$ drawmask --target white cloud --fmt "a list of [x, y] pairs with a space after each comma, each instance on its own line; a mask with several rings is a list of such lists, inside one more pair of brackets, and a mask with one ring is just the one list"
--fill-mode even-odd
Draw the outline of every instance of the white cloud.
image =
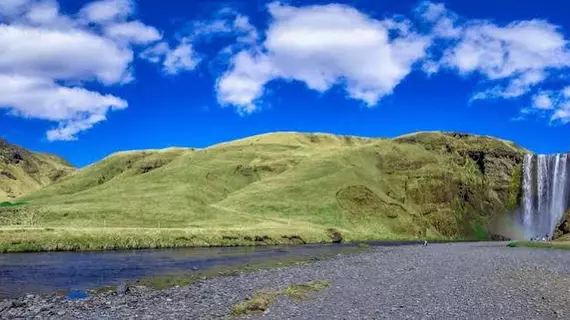
[[553, 114], [551, 118], [551, 121], [558, 121], [562, 123], [562, 124], [566, 124], [570, 123], [570, 101], [567, 101], [561, 105], [560, 106]]
[[563, 90], [559, 92], [539, 90], [537, 88], [555, 80], [560, 74], [570, 69], [570, 48], [560, 28], [544, 20], [535, 20], [514, 21], [505, 25], [499, 25], [487, 20], [461, 20], [458, 15], [446, 9], [444, 5], [425, 2], [417, 9], [424, 22], [432, 25], [431, 33], [437, 46], [433, 47], [431, 51], [444, 51], [439, 58], [433, 58], [424, 63], [423, 70], [430, 75], [443, 69], [454, 70], [463, 75], [477, 74], [487, 88], [473, 95], [472, 100], [491, 99], [517, 99], [532, 93], [531, 106], [522, 108], [518, 119], [532, 115], [540, 117], [551, 115], [551, 121], [570, 122], [570, 87], [567, 93]]
[[235, 36], [238, 43], [245, 43], [254, 44], [258, 39], [258, 34], [256, 28], [250, 24], [249, 18], [231, 9], [226, 8], [216, 13], [216, 18], [209, 20], [200, 20], [193, 23], [190, 33], [186, 38], [195, 41], [200, 41], [204, 38], [209, 39], [207, 38], [217, 37], [225, 35]]
[[101, 1], [91, 2], [82, 8], [79, 14], [82, 18], [88, 22], [99, 23], [106, 23], [126, 20], [130, 16], [134, 13], [135, 4], [133, 0], [103, 0]]
[[98, 80], [106, 84], [118, 83], [122, 80], [133, 57], [132, 50], [120, 46], [108, 39], [80, 29], [60, 30], [45, 29], [25, 26], [0, 24], [0, 43], [4, 44], [0, 54], [0, 74], [16, 74], [28, 76], [49, 78], [63, 80]]
[[457, 38], [461, 32], [460, 28], [454, 26], [457, 22], [458, 18], [454, 13], [447, 10], [444, 4], [425, 1], [418, 6], [416, 10], [423, 19], [428, 22], [433, 24], [431, 32], [432, 35], [439, 38]]
[[[264, 85], [274, 79], [294, 80], [303, 82], [311, 89], [323, 92], [335, 85], [342, 85], [350, 98], [363, 101], [370, 106], [375, 105], [381, 97], [391, 93], [396, 86], [410, 73], [413, 64], [425, 56], [425, 51], [429, 43], [429, 39], [403, 29], [401, 24], [391, 20], [376, 20], [348, 6], [334, 4], [297, 7], [273, 3], [268, 6], [272, 21], [266, 33], [266, 39], [259, 50], [242, 51], [233, 58], [231, 70], [225, 73], [218, 82], [217, 89], [219, 103], [235, 105], [240, 111], [252, 112], [255, 108], [254, 101], [262, 96]], [[391, 33], [397, 34], [394, 38]]]
[[5, 17], [9, 17], [20, 14], [24, 9], [24, 7], [31, 1], [29, 0], [3, 0], [1, 1], [0, 2], [0, 17], [5, 16]]
[[190, 71], [195, 69], [199, 63], [201, 59], [195, 52], [189, 38], [183, 38], [175, 48], [170, 48], [167, 42], [160, 42], [144, 51], [140, 55], [140, 57], [152, 63], [161, 64], [164, 73], [170, 75], [175, 75], [184, 71]]
[[59, 11], [59, 7], [58, 3], [54, 0], [46, 0], [34, 3], [30, 6], [25, 15], [25, 18], [28, 24], [35, 26], [57, 28], [69, 28], [73, 27], [74, 23], [71, 19], [65, 16], [61, 15]]
[[[57, 127], [47, 133], [48, 140], [73, 140], [79, 132], [89, 129], [95, 124], [106, 119], [106, 114], [111, 110], [125, 109], [129, 103], [118, 97], [85, 89], [83, 86], [89, 83], [97, 83], [104, 86], [121, 85], [133, 79], [132, 64], [134, 57], [132, 44], [144, 44], [159, 40], [161, 36], [157, 30], [138, 21], [120, 21], [133, 13], [133, 3], [129, 1], [101, 1], [89, 4], [79, 11], [79, 20], [72, 15], [63, 15], [60, 11], [58, 3], [54, 0], [34, 1], [8, 1], [4, 0], [0, 6], [0, 14], [6, 18], [0, 22], [0, 103], [0, 109], [8, 110], [12, 115], [29, 118], [41, 119], [57, 123]], [[96, 27], [85, 24], [85, 17], [98, 23]]]
[[472, 98], [472, 100], [484, 99], [501, 98], [510, 99], [519, 97], [531, 91], [532, 87], [542, 82], [547, 78], [543, 71], [540, 71], [529, 71], [513, 77], [504, 85], [497, 85], [492, 88], [475, 94]]
[[163, 64], [164, 70], [167, 74], [171, 74], [173, 75], [183, 71], [193, 70], [197, 65], [200, 60], [195, 54], [193, 50], [192, 45], [186, 41], [182, 41], [175, 49], [167, 51]]
[[[127, 107], [127, 102], [112, 95], [103, 95], [77, 87], [62, 87], [47, 79], [19, 76], [0, 75], [0, 107], [5, 106], [15, 115], [25, 117], [43, 119], [60, 122], [59, 135], [48, 134], [49, 140], [72, 140], [77, 132], [68, 128], [89, 128], [94, 124], [105, 119], [105, 115], [109, 109], [123, 109]], [[86, 127], [88, 121], [91, 126]], [[67, 137], [64, 133], [68, 133]]]
[[532, 109], [533, 113], [543, 116], [549, 116], [551, 123], [560, 123], [565, 124], [570, 123], [570, 93], [569, 86], [560, 90], [540, 90], [532, 97]]
[[438, 70], [443, 67], [455, 70], [464, 75], [476, 73], [482, 76], [494, 84], [491, 88], [475, 94], [473, 99], [505, 98], [512, 99], [527, 94], [537, 85], [545, 81], [552, 70], [558, 70], [570, 67], [570, 50], [564, 37], [558, 27], [542, 20], [535, 20], [517, 21], [501, 26], [485, 20], [477, 20], [460, 23], [457, 14], [447, 10], [443, 4], [435, 4], [424, 1], [419, 10], [424, 20], [433, 25], [432, 33], [435, 38], [446, 40], [443, 56], [437, 63], [437, 67], [432, 66], [429, 70]]
[[158, 63], [163, 60], [163, 59], [170, 50], [168, 43], [164, 42], [159, 42], [153, 46], [148, 48], [142, 52], [141, 51], [140, 57], [147, 60], [152, 63]]
[[533, 99], [533, 107], [538, 109], [545, 110], [549, 110], [553, 108], [554, 106], [554, 102], [552, 98], [548, 93], [544, 92], [537, 94]]
[[250, 113], [254, 111], [256, 107], [254, 102], [263, 95], [263, 86], [272, 79], [277, 73], [270, 58], [264, 54], [254, 55], [243, 51], [232, 57], [232, 69], [220, 78], [217, 83], [218, 101], [223, 104], [231, 103], [237, 107], [240, 113]]
[[111, 38], [129, 43], [140, 44], [148, 44], [162, 39], [162, 36], [156, 28], [144, 24], [139, 21], [131, 21], [127, 22], [107, 25], [104, 30], [106, 35]]
[[246, 43], [253, 44], [258, 40], [259, 36], [257, 30], [254, 26], [250, 24], [248, 17], [239, 14], [235, 16], [233, 23], [233, 29], [237, 31], [238, 35], [237, 41], [242, 43]]
[[570, 86], [568, 86], [563, 89], [563, 93], [564, 97], [569, 98], [570, 98]]
[[204, 36], [209, 36], [218, 34], [223, 33], [229, 33], [233, 31], [233, 29], [231, 25], [227, 19], [223, 19], [219, 18], [221, 19], [217, 19], [209, 21], [198, 21], [194, 22], [191, 31], [191, 37], [195, 39]]
[[235, 42], [223, 49], [223, 52], [233, 53], [245, 45], [254, 45], [258, 39], [258, 34], [256, 28], [251, 25], [248, 18], [231, 9], [226, 8], [217, 12], [214, 19], [193, 21], [185, 35], [179, 39], [173, 48], [165, 41], [159, 43], [141, 53], [141, 58], [145, 59], [152, 63], [158, 64], [162, 64], [164, 73], [171, 75], [186, 71], [190, 71], [195, 69], [202, 59], [196, 53], [195, 46], [206, 40], [222, 37], [231, 37], [235, 38]]
[[225, 37], [223, 38], [233, 37], [236, 41], [223, 49], [222, 52], [230, 55], [247, 45], [254, 45], [258, 39], [258, 34], [256, 28], [250, 24], [249, 18], [240, 14], [232, 9], [227, 8], [216, 12], [215, 18], [208, 20], [198, 20], [191, 23], [189, 28], [177, 42], [173, 48], [165, 40], [141, 52], [140, 57], [149, 61], [149, 62], [162, 65], [162, 69], [165, 74], [173, 75], [185, 71], [191, 71], [195, 69], [202, 59], [205, 54], [197, 55], [195, 47], [201, 43], [216, 38]]
[[566, 47], [566, 42], [562, 34], [557, 31], [556, 27], [544, 21], [533, 20], [512, 23], [504, 27], [497, 26], [486, 22], [478, 22], [464, 27], [459, 43], [447, 51], [442, 62], [448, 67], [455, 68], [462, 73], [477, 72], [492, 80], [497, 80], [517, 76], [521, 76], [528, 72], [542, 72], [548, 68], [570, 67], [570, 52]]

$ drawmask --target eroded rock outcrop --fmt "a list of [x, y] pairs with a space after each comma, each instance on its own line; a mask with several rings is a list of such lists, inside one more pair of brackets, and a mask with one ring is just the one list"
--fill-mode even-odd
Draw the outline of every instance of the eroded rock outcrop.
[[568, 210], [564, 215], [561, 221], [558, 225], [554, 231], [553, 238], [553, 239], [557, 239], [567, 234], [570, 234], [570, 210]]

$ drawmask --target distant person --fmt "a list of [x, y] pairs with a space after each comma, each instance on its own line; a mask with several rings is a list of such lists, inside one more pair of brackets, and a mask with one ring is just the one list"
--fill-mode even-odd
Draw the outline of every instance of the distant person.
[[428, 244], [428, 243], [425, 239], [423, 245], [423, 246], [427, 246]]

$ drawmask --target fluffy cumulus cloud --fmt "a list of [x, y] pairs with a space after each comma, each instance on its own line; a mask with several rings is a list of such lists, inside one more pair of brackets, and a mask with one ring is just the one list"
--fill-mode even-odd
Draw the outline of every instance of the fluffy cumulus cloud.
[[79, 13], [83, 20], [89, 23], [106, 23], [118, 21], [123, 21], [134, 13], [135, 3], [131, 0], [102, 0], [89, 3], [82, 8]]
[[[464, 77], [471, 76], [480, 79], [484, 89], [474, 93], [471, 100], [496, 99], [520, 99], [528, 97], [532, 106], [521, 111], [527, 114], [550, 114], [551, 119], [566, 122], [570, 105], [559, 91], [539, 92], [541, 86], [570, 68], [570, 48], [560, 28], [544, 20], [523, 20], [501, 25], [485, 20], [468, 20], [447, 9], [444, 4], [425, 1], [418, 6], [409, 18], [399, 16], [377, 20], [349, 6], [336, 4], [295, 7], [276, 2], [267, 5], [271, 18], [262, 38], [255, 31], [253, 39], [264, 39], [259, 43], [253, 40], [251, 46], [243, 48], [231, 56], [228, 70], [219, 77], [216, 88], [220, 104], [236, 106], [239, 112], [248, 113], [256, 109], [268, 83], [273, 80], [300, 81], [310, 89], [324, 92], [335, 86], [342, 86], [349, 98], [363, 101], [370, 106], [376, 105], [382, 97], [391, 94], [402, 80], [416, 69], [431, 75], [445, 69]], [[227, 22], [216, 21], [198, 30], [203, 33], [222, 33], [237, 29]], [[570, 97], [570, 89], [566, 93]]]
[[490, 80], [505, 83], [489, 90], [490, 97], [500, 96], [506, 98], [518, 97], [529, 92], [532, 87], [544, 81], [550, 69], [570, 68], [570, 51], [562, 34], [552, 25], [544, 21], [531, 20], [512, 23], [506, 26], [498, 26], [484, 22], [482, 22], [464, 27], [458, 44], [448, 50], [442, 62], [446, 66], [457, 69], [461, 73], [468, 73], [477, 72]]
[[487, 88], [473, 95], [472, 100], [491, 99], [514, 99], [533, 94], [531, 101], [532, 107], [520, 110], [525, 115], [551, 113], [551, 120], [569, 121], [568, 105], [562, 97], [564, 93], [551, 91], [540, 91], [536, 89], [570, 69], [570, 48], [560, 28], [544, 20], [532, 20], [514, 21], [505, 25], [500, 25], [484, 20], [471, 21], [459, 18], [457, 14], [446, 9], [444, 5], [425, 2], [418, 8], [422, 18], [432, 25], [431, 34], [444, 49], [441, 58], [426, 62], [426, 72], [436, 72], [442, 68], [453, 69], [461, 75], [470, 75], [475, 74], [481, 77]]
[[0, 42], [3, 46], [0, 55], [0, 107], [15, 116], [47, 120], [57, 124], [47, 134], [48, 140], [74, 140], [77, 134], [104, 120], [110, 110], [124, 109], [128, 106], [127, 102], [119, 97], [86, 89], [85, 85], [91, 83], [103, 88], [128, 82], [134, 78], [131, 72], [134, 55], [134, 46], [148, 45], [161, 39], [162, 35], [154, 28], [136, 20], [128, 20], [134, 12], [134, 2], [127, 0], [106, 0], [89, 3], [74, 15], [63, 15], [56, 0], [3, 0], [0, 4]]
[[264, 42], [257, 46], [237, 53], [231, 60], [231, 69], [220, 78], [217, 84], [218, 99], [220, 103], [236, 106], [240, 112], [250, 112], [256, 109], [255, 101], [262, 97], [265, 84], [276, 79], [291, 80], [303, 82], [308, 88], [321, 92], [326, 91], [336, 85], [342, 86], [350, 98], [360, 100], [371, 106], [376, 105], [380, 98], [391, 93], [398, 84], [411, 72], [413, 64], [424, 57], [429, 43], [428, 39], [409, 30], [407, 21], [379, 20], [370, 17], [349, 6], [334, 4], [297, 7], [275, 3], [268, 6], [271, 17], [271, 22], [265, 36]]

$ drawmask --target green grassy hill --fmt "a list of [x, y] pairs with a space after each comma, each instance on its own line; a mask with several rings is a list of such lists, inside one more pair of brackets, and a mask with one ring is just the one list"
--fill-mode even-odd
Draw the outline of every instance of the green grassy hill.
[[[263, 244], [305, 241], [310, 242], [330, 241], [340, 233], [347, 240], [400, 239], [460, 239], [486, 237], [495, 220], [516, 208], [520, 197], [520, 172], [524, 150], [510, 142], [484, 137], [449, 133], [425, 132], [392, 139], [372, 139], [321, 134], [278, 133], [262, 135], [217, 145], [201, 150], [186, 149], [128, 152], [113, 155], [24, 198], [30, 204], [18, 210], [5, 211], [0, 237], [0, 250], [33, 250], [95, 249], [203, 245]], [[25, 224], [33, 216], [33, 225]]]
[[75, 170], [71, 165], [61, 158], [50, 154], [36, 153], [8, 143], [0, 138], [0, 202], [9, 201], [37, 190], [46, 185], [54, 182], [69, 174]]

